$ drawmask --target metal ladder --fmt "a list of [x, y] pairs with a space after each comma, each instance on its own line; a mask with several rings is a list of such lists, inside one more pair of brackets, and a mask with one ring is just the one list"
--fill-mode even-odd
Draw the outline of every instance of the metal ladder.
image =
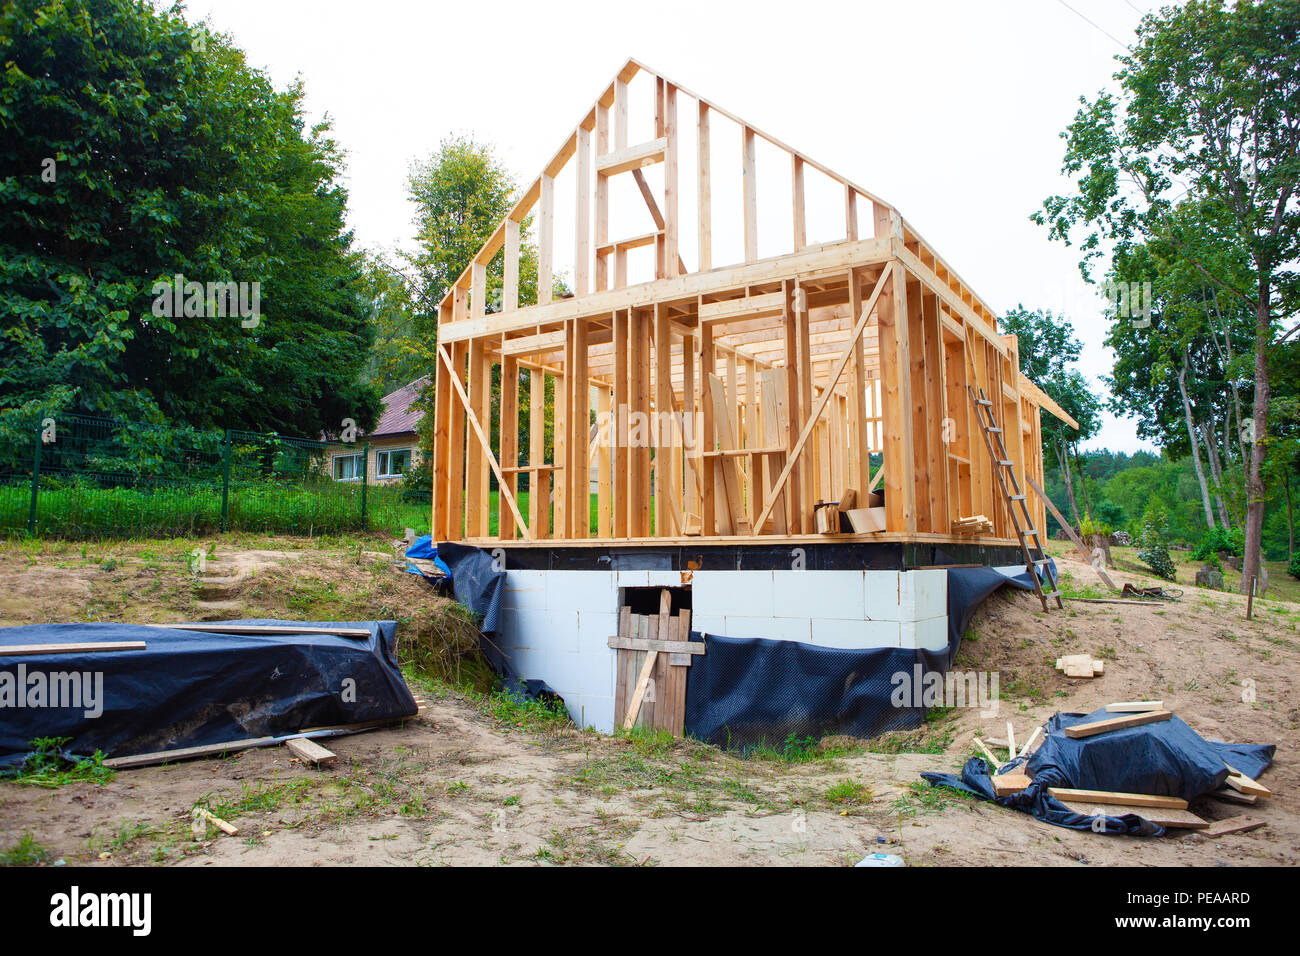
[[[1058, 608], [1063, 608], [1060, 591], [1051, 564], [1044, 551], [1040, 534], [1027, 507], [1026, 497], [1021, 488], [1014, 469], [1014, 462], [1008, 458], [1002, 430], [993, 415], [993, 404], [986, 396], [982, 388], [978, 392], [968, 387], [997, 478], [997, 484], [1006, 503], [1011, 522], [1016, 532], [1029, 575], [1045, 612], [1049, 610], [1047, 599], [1053, 597]], [[1025, 528], [1017, 516], [1016, 509], [1018, 503], [1023, 516]], [[1032, 550], [1036, 550], [1039, 556], [1036, 560], [1027, 541], [1032, 541]], [[1045, 581], [1050, 587], [1045, 593], [1042, 585]], [[1010, 479], [1010, 490], [1007, 483], [1008, 475]]]

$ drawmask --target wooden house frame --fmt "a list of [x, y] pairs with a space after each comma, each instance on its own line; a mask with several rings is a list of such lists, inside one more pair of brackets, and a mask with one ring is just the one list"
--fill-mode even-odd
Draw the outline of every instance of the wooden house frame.
[[[1074, 422], [1019, 370], [1016, 338], [999, 333], [994, 312], [889, 203], [763, 131], [637, 62], [629, 59], [439, 303], [432, 514], [434, 540], [517, 547], [567, 545], [748, 544], [803, 540], [1016, 543], [1006, 506], [997, 496], [990, 459], [967, 388], [988, 396], [1019, 478], [1043, 482], [1040, 411]], [[713, 259], [713, 196], [720, 172], [734, 170], [742, 181], [743, 261], [724, 263]], [[788, 251], [759, 258], [758, 190], [780, 177], [790, 197]], [[808, 243], [808, 177], [819, 176], [843, 197], [842, 239]], [[612, 182], [629, 179], [654, 228], [633, 236], [611, 235]], [[521, 232], [530, 216], [537, 230], [537, 302], [520, 302]], [[563, 218], [574, 245], [572, 296], [553, 298], [557, 222]], [[637, 135], [629, 127], [629, 88], [638, 74], [651, 92], [652, 127]], [[711, 144], [720, 123], [738, 127], [740, 154], [724, 164]], [[517, 439], [523, 375], [529, 383], [531, 452], [525, 459]], [[642, 247], [653, 256], [653, 278], [629, 285], [629, 258]], [[853, 521], [817, 520], [823, 501], [855, 508]], [[500, 369], [499, 438], [491, 440], [493, 366]], [[502, 263], [501, 301], [488, 303], [488, 272], [497, 257]], [[573, 201], [557, 209], [556, 180], [563, 173], [574, 176]], [[694, 177], [695, 209], [683, 209], [681, 183]], [[684, 229], [696, 237], [693, 264], [681, 256]], [[693, 126], [694, 155], [681, 155], [684, 124]], [[489, 475], [500, 490], [494, 531]], [[553, 411], [548, 415], [543, 399], [546, 381], [553, 380]], [[520, 474], [531, 488], [526, 507], [519, 505]], [[1039, 529], [1046, 521], [1041, 501], [1030, 503]], [[653, 165], [663, 184], [655, 190], [645, 172]], [[553, 429], [553, 453], [544, 455], [546, 427]], [[770, 169], [765, 158], [775, 152], [784, 168]], [[584, 505], [595, 487], [594, 517]]]

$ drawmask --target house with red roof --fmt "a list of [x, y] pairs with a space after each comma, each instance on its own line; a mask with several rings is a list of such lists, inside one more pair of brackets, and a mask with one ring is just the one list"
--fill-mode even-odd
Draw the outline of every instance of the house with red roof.
[[[416, 430], [422, 413], [414, 405], [430, 376], [423, 376], [384, 396], [382, 410], [374, 430], [369, 433], [359, 431], [351, 449], [331, 445], [327, 464], [328, 472], [337, 481], [359, 481], [364, 473], [368, 484], [391, 484], [400, 481], [404, 473], [413, 468], [419, 456]], [[368, 457], [363, 468], [363, 451], [368, 443]]]

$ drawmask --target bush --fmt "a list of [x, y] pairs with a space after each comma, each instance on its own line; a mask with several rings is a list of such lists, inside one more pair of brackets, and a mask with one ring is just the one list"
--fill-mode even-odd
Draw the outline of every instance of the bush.
[[1240, 558], [1244, 553], [1244, 531], [1240, 529], [1226, 529], [1217, 527], [1207, 532], [1192, 552], [1191, 556], [1193, 560], [1204, 561], [1217, 554], [1226, 552]]
[[1300, 552], [1298, 552], [1292, 556], [1288, 566], [1288, 573], [1293, 577], [1300, 579]]
[[1149, 567], [1156, 576], [1169, 581], [1176, 581], [1176, 571], [1168, 550], [1169, 522], [1169, 513], [1163, 502], [1159, 498], [1151, 500], [1142, 520], [1138, 538], [1138, 558]]
[[1097, 535], [1108, 537], [1112, 534], [1114, 529], [1107, 523], [1093, 520], [1090, 513], [1086, 512], [1080, 526], [1080, 534], [1086, 541], [1090, 536]]

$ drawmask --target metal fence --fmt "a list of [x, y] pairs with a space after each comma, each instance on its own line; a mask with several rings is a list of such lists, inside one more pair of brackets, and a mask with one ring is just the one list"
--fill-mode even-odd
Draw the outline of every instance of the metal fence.
[[[336, 443], [240, 431], [207, 431], [71, 415], [43, 419], [10, 435], [0, 456], [0, 532], [76, 538], [170, 536], [241, 530], [307, 535], [363, 530], [382, 530], [400, 534], [405, 527], [428, 530], [430, 492], [413, 492], [399, 485], [380, 486], [366, 483], [367, 443]], [[335, 481], [329, 469], [333, 454], [355, 455], [361, 453], [362, 475], [351, 481]]]

